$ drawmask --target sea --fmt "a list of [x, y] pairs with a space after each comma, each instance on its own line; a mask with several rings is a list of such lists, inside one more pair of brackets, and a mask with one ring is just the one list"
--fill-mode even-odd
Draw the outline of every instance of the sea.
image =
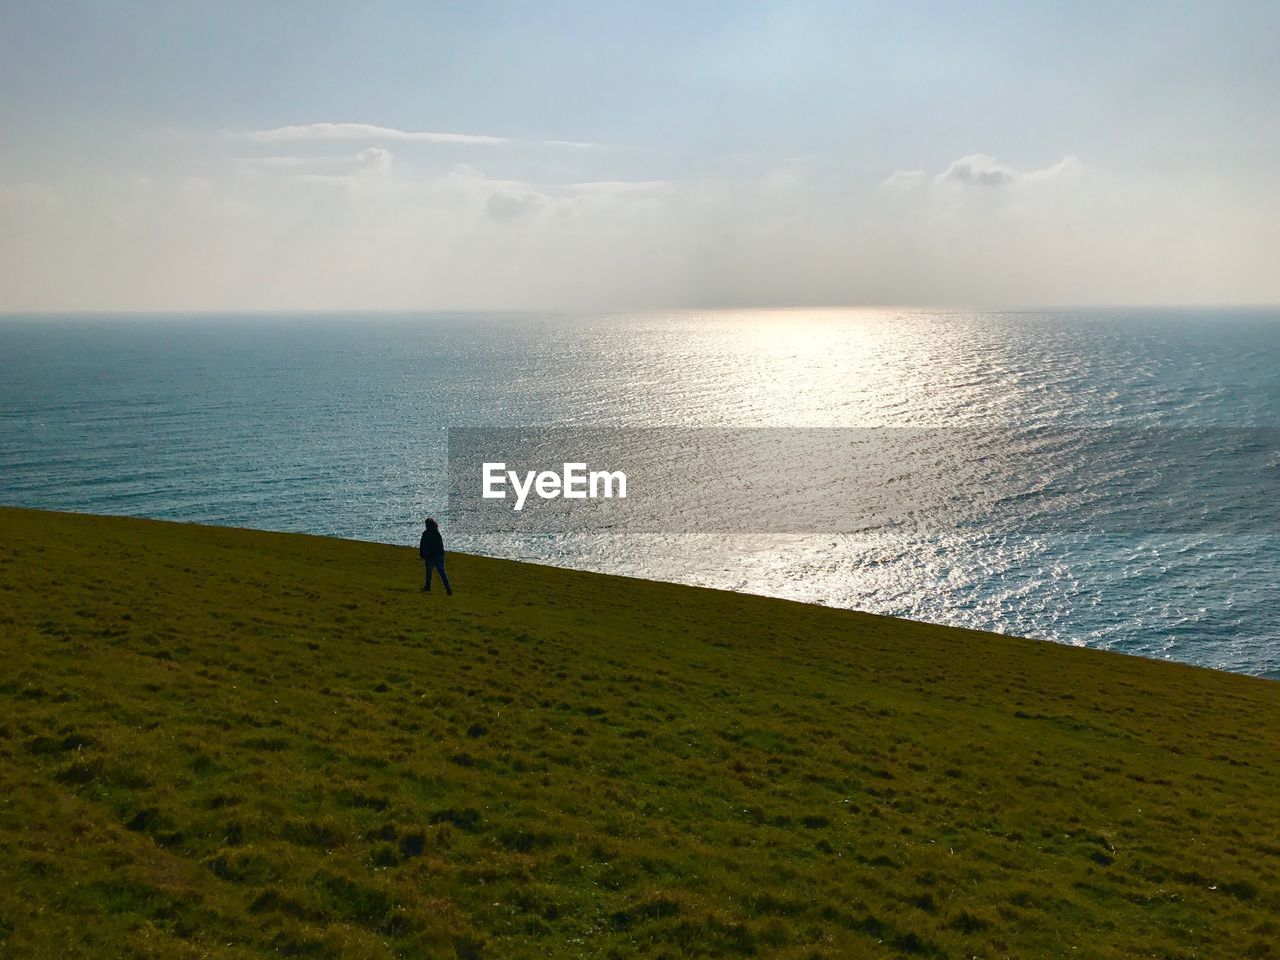
[[[117, 314], [0, 317], [0, 504], [301, 532], [413, 546], [425, 515], [439, 516], [449, 549], [712, 587], [1039, 638], [1280, 679], [1280, 447], [1280, 309], [1108, 309], [995, 313], [945, 309], [796, 309], [625, 313]], [[738, 436], [745, 430], [924, 431], [928, 437], [1019, 433], [1072, 461], [1076, 495], [1125, 507], [1123, 523], [1044, 523], [998, 499], [971, 509], [963, 522], [902, 523], [874, 514], [855, 528], [815, 521], [790, 530], [739, 515], [733, 525], [488, 530], [450, 521], [448, 455], [451, 432], [466, 429], [653, 431]], [[1142, 437], [1178, 438], [1207, 454], [1194, 472], [1151, 460]], [[1171, 479], [1144, 495], [1125, 464]], [[1036, 473], [1034, 443], [1013, 460], [1015, 472]], [[696, 484], [699, 460], [676, 458]]]

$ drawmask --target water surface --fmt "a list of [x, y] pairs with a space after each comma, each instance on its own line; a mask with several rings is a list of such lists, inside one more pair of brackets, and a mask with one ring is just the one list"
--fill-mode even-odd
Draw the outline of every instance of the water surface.
[[[449, 426], [698, 427], [1040, 427], [1110, 436], [1108, 428], [1272, 428], [1280, 426], [1280, 312], [1263, 310], [1099, 311], [1006, 314], [914, 311], [798, 310], [654, 313], [610, 316], [430, 315], [10, 317], [0, 320], [0, 503], [415, 543], [421, 515], [445, 512], [445, 440]], [[1222, 499], [1213, 482], [1203, 482], [1166, 507], [1192, 519], [1175, 535], [1155, 519], [1106, 535], [988, 525], [910, 535], [889, 528], [856, 534], [594, 534], [453, 536], [453, 548], [786, 597], [1137, 653], [1280, 678], [1280, 627], [1276, 613], [1280, 550], [1276, 531], [1227, 529], [1211, 520]]]

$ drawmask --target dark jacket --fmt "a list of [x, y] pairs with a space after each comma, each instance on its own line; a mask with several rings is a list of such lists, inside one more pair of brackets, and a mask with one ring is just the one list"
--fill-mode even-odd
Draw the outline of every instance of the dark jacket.
[[438, 529], [426, 529], [422, 534], [419, 551], [421, 558], [425, 560], [442, 558], [444, 554], [444, 548], [441, 534]]

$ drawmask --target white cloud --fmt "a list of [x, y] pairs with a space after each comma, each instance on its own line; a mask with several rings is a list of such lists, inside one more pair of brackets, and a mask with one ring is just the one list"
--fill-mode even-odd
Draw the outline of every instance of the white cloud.
[[[182, 163], [77, 183], [0, 186], [0, 309], [64, 309], [621, 308], [676, 304], [909, 302], [1007, 304], [1278, 299], [1270, 256], [1279, 241], [1280, 192], [1224, 194], [1217, 180], [1136, 182], [1066, 158], [1043, 168], [1021, 170], [988, 158], [964, 158], [967, 179], [934, 180], [938, 170], [902, 171], [869, 190], [846, 170], [789, 164], [659, 181], [660, 169], [587, 153], [542, 164], [505, 152], [489, 156], [490, 172], [473, 165], [415, 165], [394, 142], [268, 147], [281, 155], [235, 161], [203, 151]], [[981, 174], [998, 182], [983, 189]]]
[[532, 212], [544, 205], [545, 197], [533, 191], [515, 191], [503, 189], [490, 194], [485, 206], [488, 216], [495, 220], [511, 220]]
[[338, 184], [358, 179], [377, 179], [391, 177], [394, 154], [384, 147], [367, 147], [353, 155], [331, 156], [306, 156], [282, 155], [234, 159], [236, 169], [249, 174], [289, 178], [297, 181]]
[[917, 169], [909, 170], [901, 169], [895, 171], [882, 182], [881, 186], [892, 190], [909, 190], [919, 186], [924, 182], [927, 176], [926, 171]]
[[1045, 181], [1074, 174], [1083, 170], [1083, 165], [1075, 155], [1067, 155], [1053, 165], [1023, 174], [1023, 180], [1029, 182]]
[[405, 130], [365, 123], [335, 122], [320, 122], [308, 124], [284, 126], [265, 130], [248, 131], [242, 135], [253, 142], [272, 143], [330, 141], [403, 141], [463, 145], [503, 145], [519, 143], [534, 143], [539, 145], [581, 148], [589, 148], [597, 145], [582, 142], [563, 140], [542, 140], [526, 141], [508, 137], [450, 132]]
[[983, 154], [971, 154], [955, 161], [933, 179], [936, 184], [953, 183], [972, 186], [993, 187], [1022, 183], [1045, 182], [1080, 166], [1077, 157], [1070, 155], [1045, 168], [1029, 171], [1021, 171], [1011, 166], [1000, 163], [993, 157]]
[[368, 176], [390, 176], [392, 167], [393, 155], [389, 150], [379, 147], [370, 147], [362, 150], [356, 155], [354, 172], [359, 175]]
[[989, 154], [975, 153], [957, 159], [930, 180], [926, 171], [919, 169], [898, 169], [880, 183], [883, 189], [898, 192], [911, 192], [928, 184], [994, 188], [1046, 182], [1080, 172], [1084, 167], [1076, 156], [1068, 155], [1047, 167], [1025, 171], [1000, 162]]
[[995, 186], [1013, 183], [1018, 179], [1018, 172], [1010, 167], [999, 163], [992, 157], [982, 154], [972, 154], [952, 162], [948, 168], [934, 178], [934, 183], [957, 183], [970, 185]]
[[419, 131], [408, 131], [362, 123], [335, 123], [324, 122], [302, 125], [291, 125], [270, 129], [247, 132], [246, 137], [254, 142], [269, 143], [312, 141], [353, 141], [386, 140], [417, 141], [436, 143], [493, 145], [509, 143], [507, 138], [443, 132]]

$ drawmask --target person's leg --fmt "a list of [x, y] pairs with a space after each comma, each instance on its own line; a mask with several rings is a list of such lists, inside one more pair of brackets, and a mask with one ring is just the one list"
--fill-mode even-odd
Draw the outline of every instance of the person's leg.
[[423, 590], [429, 592], [431, 588], [432, 570], [432, 562], [428, 559], [424, 558], [425, 574], [425, 582]]
[[452, 591], [445, 569], [443, 556], [436, 563], [440, 578], [446, 590], [446, 595], [451, 595]]

